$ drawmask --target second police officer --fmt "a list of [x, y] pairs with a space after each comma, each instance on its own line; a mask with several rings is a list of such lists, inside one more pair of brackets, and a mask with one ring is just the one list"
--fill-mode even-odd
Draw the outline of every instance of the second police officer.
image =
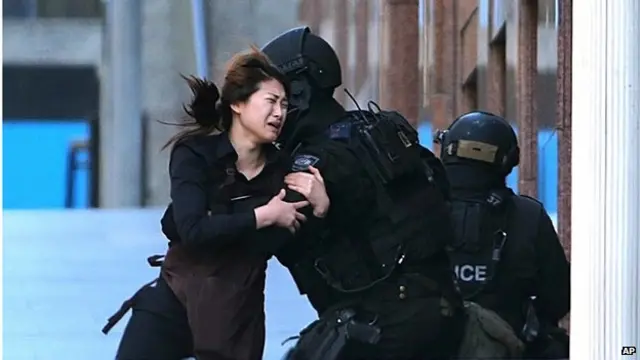
[[568, 335], [557, 324], [568, 313], [570, 306], [570, 266], [559, 240], [551, 219], [540, 202], [528, 196], [516, 195], [506, 184], [506, 178], [519, 162], [519, 148], [515, 132], [504, 118], [490, 113], [477, 111], [462, 115], [451, 124], [447, 130], [437, 133], [435, 141], [441, 145], [440, 155], [450, 181], [453, 217], [456, 231], [455, 241], [450, 244], [449, 250], [461, 292], [465, 300], [474, 302], [494, 311], [508, 322], [527, 347], [525, 356], [529, 358], [568, 359]]

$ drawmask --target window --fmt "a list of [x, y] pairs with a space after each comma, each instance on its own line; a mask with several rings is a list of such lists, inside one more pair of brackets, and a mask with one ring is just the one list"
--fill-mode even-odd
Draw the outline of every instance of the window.
[[3, 0], [3, 18], [100, 18], [103, 14], [104, 6], [102, 0]]
[[494, 40], [489, 46], [489, 62], [487, 67], [488, 73], [488, 91], [489, 93], [487, 106], [490, 111], [505, 116], [507, 96], [507, 71], [506, 38], [506, 29], [503, 27]]
[[468, 112], [478, 110], [478, 91], [477, 74], [477, 70], [474, 70], [467, 81], [466, 81], [462, 87], [462, 93], [463, 97], [462, 102], [462, 108], [460, 113]]
[[557, 19], [557, 12], [558, 0], [540, 0], [538, 3], [538, 23], [546, 27], [555, 27], [557, 22], [556, 17]]

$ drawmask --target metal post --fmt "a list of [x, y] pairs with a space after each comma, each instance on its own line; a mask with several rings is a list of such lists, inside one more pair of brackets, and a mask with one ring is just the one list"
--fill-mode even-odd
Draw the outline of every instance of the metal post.
[[637, 149], [640, 138], [640, 70], [638, 66], [640, 55], [640, 27], [637, 20], [640, 16], [640, 3], [636, 0], [580, 0], [579, 5], [573, 7], [573, 48], [575, 52], [572, 61], [572, 117], [577, 120], [572, 124], [572, 217], [572, 267], [571, 358], [583, 360], [621, 359], [623, 346], [640, 346], [640, 157]]
[[208, 77], [208, 46], [206, 32], [206, 21], [204, 4], [202, 0], [191, 0], [192, 9], [193, 37], [196, 62], [197, 77], [204, 78]]
[[141, 186], [143, 148], [141, 130], [142, 112], [141, 81], [142, 77], [141, 60], [141, 0], [111, 0], [107, 5], [111, 7], [110, 38], [111, 72], [112, 80], [112, 132], [108, 139], [111, 144], [108, 150], [112, 154], [105, 154], [104, 159], [109, 162], [107, 167], [109, 184], [102, 184], [109, 187], [108, 195], [105, 199], [105, 207], [140, 207], [143, 192]]

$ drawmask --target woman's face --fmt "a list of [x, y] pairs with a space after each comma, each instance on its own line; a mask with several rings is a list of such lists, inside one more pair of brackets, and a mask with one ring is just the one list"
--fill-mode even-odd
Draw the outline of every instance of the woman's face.
[[234, 126], [239, 125], [243, 127], [247, 133], [254, 137], [257, 142], [262, 143], [272, 143], [277, 139], [285, 122], [288, 105], [284, 88], [281, 83], [276, 80], [273, 79], [262, 82], [259, 86], [259, 88], [246, 102], [232, 106], [233, 111], [237, 114], [237, 122]]

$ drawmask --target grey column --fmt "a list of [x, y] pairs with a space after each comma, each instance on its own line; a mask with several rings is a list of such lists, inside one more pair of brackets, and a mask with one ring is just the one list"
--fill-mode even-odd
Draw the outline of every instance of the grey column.
[[107, 106], [112, 106], [111, 119], [102, 119], [112, 124], [103, 127], [103, 139], [101, 148], [102, 158], [102, 187], [101, 206], [106, 207], [136, 207], [140, 205], [142, 197], [142, 144], [141, 99], [141, 2], [137, 0], [111, 0], [108, 5], [110, 69], [110, 100]]

